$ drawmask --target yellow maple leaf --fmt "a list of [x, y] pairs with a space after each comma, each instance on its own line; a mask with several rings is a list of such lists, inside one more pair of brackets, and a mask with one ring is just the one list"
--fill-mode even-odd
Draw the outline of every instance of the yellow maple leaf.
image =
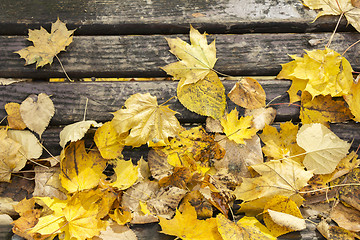
[[33, 42], [34, 46], [30, 46], [15, 52], [19, 54], [22, 59], [23, 57], [26, 61], [26, 65], [32, 64], [36, 62], [36, 68], [41, 67], [47, 64], [51, 64], [53, 62], [53, 58], [61, 51], [65, 51], [65, 47], [69, 45], [73, 39], [72, 33], [73, 34], [75, 30], [68, 31], [65, 24], [58, 19], [55, 23], [52, 23], [51, 32], [52, 33], [48, 33], [45, 29], [41, 27], [40, 30], [29, 30], [29, 35], [28, 40]]
[[[96, 130], [94, 137], [94, 141], [98, 148], [103, 158], [108, 159], [114, 159], [120, 156], [122, 151], [124, 147], [124, 138], [118, 134], [113, 126], [112, 122], [106, 122], [106, 123]], [[127, 135], [126, 133], [122, 135]]]
[[235, 189], [234, 193], [237, 199], [248, 201], [254, 200], [259, 198], [272, 197], [276, 195], [281, 195], [289, 197], [297, 193], [300, 189], [306, 185], [308, 180], [313, 176], [313, 172], [304, 170], [304, 167], [296, 162], [289, 160], [274, 160], [261, 164], [253, 165], [250, 167], [262, 176], [251, 178], [243, 178], [243, 183]]
[[170, 52], [177, 56], [181, 61], [173, 63], [161, 68], [176, 79], [178, 80], [182, 80], [184, 85], [195, 83], [205, 78], [205, 76], [209, 74], [214, 66], [216, 61], [216, 54], [215, 41], [208, 45], [206, 37], [206, 33], [200, 35], [199, 31], [190, 26], [190, 36], [191, 46], [187, 43], [179, 38], [174, 39], [166, 38], [167, 41], [170, 48]]
[[110, 186], [118, 188], [120, 190], [124, 190], [130, 187], [138, 180], [139, 174], [138, 166], [134, 166], [131, 161], [131, 160], [127, 161], [123, 160], [119, 160], [116, 162], [116, 166], [114, 169], [116, 175], [116, 179], [113, 183], [109, 184]]
[[236, 83], [233, 88], [232, 88], [228, 94], [229, 99], [232, 101], [236, 104], [244, 108], [249, 109], [256, 109], [260, 108], [265, 107], [266, 95], [264, 90], [260, 84], [258, 83], [256, 79], [248, 77], [245, 77]]
[[[287, 197], [279, 195], [276, 195], [271, 199], [267, 202], [264, 208], [264, 215], [263, 213], [264, 222], [268, 229], [270, 230], [271, 234], [277, 237], [281, 235], [285, 234], [289, 232], [302, 230], [306, 228], [305, 221], [302, 216], [300, 210], [295, 202]], [[268, 211], [270, 210], [282, 213], [289, 214], [290, 216], [281, 217], [284, 215], [274, 213]], [[291, 216], [298, 217], [293, 219]], [[282, 219], [285, 222], [281, 222]]]
[[351, 90], [349, 94], [344, 96], [344, 98], [348, 105], [351, 112], [354, 116], [354, 120], [359, 122], [360, 120], [360, 84], [359, 82], [357, 83], [352, 85]]
[[[101, 211], [103, 206], [103, 202], [107, 200], [110, 196], [103, 193], [100, 189], [87, 191], [77, 192], [66, 200], [52, 199], [54, 200], [42, 198], [41, 199], [53, 212], [40, 218], [38, 223], [31, 229], [30, 233], [38, 233], [44, 236], [54, 236], [60, 233], [64, 232], [64, 239], [72, 239], [83, 240], [100, 234], [100, 231], [105, 230], [107, 223], [101, 220], [104, 214], [99, 214]], [[112, 201], [116, 198], [112, 197]]]
[[282, 65], [282, 69], [276, 78], [283, 79], [288, 79], [292, 80], [292, 85], [288, 91], [291, 103], [300, 100], [300, 97], [297, 95], [298, 91], [307, 91], [314, 97], [318, 95], [330, 95], [333, 97], [342, 96], [350, 93], [350, 89], [353, 83], [352, 68], [348, 61], [338, 53], [326, 47], [323, 51], [318, 49], [310, 51], [307, 51], [303, 58], [295, 56], [290, 56], [295, 60], [293, 61]]
[[120, 134], [130, 131], [129, 136], [125, 138], [125, 144], [130, 146], [137, 147], [147, 143], [150, 145], [159, 144], [165, 145], [169, 142], [168, 138], [176, 136], [180, 130], [180, 124], [175, 116], [176, 112], [172, 110], [167, 106], [159, 106], [157, 102], [157, 98], [149, 93], [143, 94], [138, 93], [129, 97], [125, 102], [126, 109], [121, 109], [114, 113], [113, 112], [114, 117], [112, 121], [115, 129]]
[[183, 207], [183, 211], [181, 214], [178, 209], [173, 219], [168, 220], [162, 217], [159, 217], [160, 223], [159, 223], [162, 229], [162, 233], [179, 237], [179, 238], [187, 240], [221, 240], [222, 238], [218, 231], [217, 227], [217, 223], [215, 218], [211, 218], [204, 220], [198, 220], [196, 212], [194, 207], [188, 204]]
[[7, 134], [7, 129], [0, 129], [0, 147], [1, 145], [0, 152], [0, 181], [10, 182], [12, 172], [16, 172], [22, 169], [26, 164], [27, 158], [21, 150], [22, 149], [22, 145], [10, 138]]
[[239, 118], [238, 120], [238, 112], [235, 108], [231, 112], [226, 114], [225, 118], [221, 118], [221, 124], [223, 127], [224, 132], [229, 139], [234, 141], [239, 144], [245, 144], [244, 138], [245, 139], [250, 139], [255, 135], [258, 130], [254, 128], [250, 127], [252, 126], [252, 122], [253, 116], [248, 116]]
[[237, 239], [246, 240], [275, 240], [277, 237], [272, 236], [267, 228], [259, 222], [256, 218], [252, 217], [246, 217], [246, 216], [242, 218], [236, 223], [228, 219], [222, 214], [218, 214], [216, 218], [218, 226], [218, 229], [221, 235], [224, 240], [233, 240]]
[[177, 96], [180, 102], [188, 109], [200, 115], [209, 116], [215, 119], [220, 119], [223, 115], [225, 110], [226, 102], [225, 89], [221, 81], [215, 72], [211, 72], [200, 80], [193, 84], [188, 84], [183, 80], [180, 81], [177, 88]]
[[[305, 152], [296, 142], [296, 138], [298, 131], [298, 125], [295, 125], [291, 122], [280, 123], [280, 132], [274, 127], [267, 125], [264, 127], [262, 134], [259, 135], [265, 146], [262, 148], [264, 155], [271, 159], [278, 159], [289, 158], [287, 157], [298, 155]], [[304, 154], [296, 157], [290, 158], [300, 163], [304, 160]]]
[[360, 8], [356, 7], [352, 4], [352, 0], [303, 0], [303, 4], [308, 7], [312, 9], [316, 9], [321, 10], [318, 14], [315, 20], [320, 17], [326, 15], [339, 15], [344, 14], [349, 23], [358, 31], [360, 32]]
[[314, 98], [306, 91], [301, 94], [301, 99], [300, 118], [303, 124], [314, 123], [321, 123], [328, 126], [328, 122], [333, 123], [344, 122], [352, 118], [351, 112], [349, 108], [345, 106], [345, 102], [341, 99], [334, 99], [329, 95], [324, 96], [322, 95], [317, 96]]
[[78, 141], [74, 143], [72, 143], [67, 147], [66, 147], [62, 155], [60, 166], [61, 170], [60, 177], [61, 183], [64, 188], [71, 193], [78, 191], [81, 191], [86, 189], [90, 189], [97, 186], [99, 183], [102, 173], [106, 166], [106, 160], [102, 158], [98, 151], [93, 149], [87, 152], [85, 148], [84, 141]]
[[346, 156], [351, 145], [351, 144], [341, 139], [333, 133], [333, 132], [323, 125], [318, 123], [311, 124], [304, 124], [300, 129], [297, 135], [297, 141], [298, 145], [304, 149], [306, 153], [303, 163], [305, 167], [309, 170], [313, 170], [314, 174], [328, 174], [334, 171], [339, 162]]

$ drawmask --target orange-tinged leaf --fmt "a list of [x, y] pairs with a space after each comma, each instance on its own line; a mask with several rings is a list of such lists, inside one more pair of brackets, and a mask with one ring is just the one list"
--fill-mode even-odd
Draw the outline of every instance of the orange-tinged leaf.
[[168, 186], [173, 186], [184, 189], [187, 189], [187, 184], [191, 179], [192, 176], [191, 171], [189, 168], [183, 167], [175, 167], [172, 174], [170, 176], [162, 178], [159, 182], [159, 183], [161, 187]]
[[330, 49], [327, 48], [323, 50], [318, 50], [307, 51], [303, 58], [294, 56], [290, 56], [294, 59], [293, 61], [282, 65], [282, 70], [277, 77], [280, 79], [288, 79], [292, 80], [292, 85], [288, 91], [291, 103], [300, 100], [300, 97], [297, 95], [298, 91], [308, 91], [312, 97], [319, 95], [330, 95], [334, 97], [346, 95], [350, 93], [350, 89], [353, 83], [352, 70], [350, 63], [338, 53]]
[[182, 214], [178, 211], [180, 210], [176, 210], [176, 214], [174, 218], [169, 220], [159, 217], [160, 223], [159, 223], [162, 229], [162, 233], [179, 237], [179, 238], [189, 240], [206, 240], [204, 239], [213, 240], [221, 240], [222, 238], [218, 231], [217, 227], [217, 223], [215, 218], [211, 218], [204, 220], [198, 220], [195, 209], [190, 204], [184, 206]]
[[34, 46], [30, 46], [15, 52], [19, 54], [22, 59], [23, 57], [26, 61], [26, 65], [32, 64], [36, 62], [36, 68], [41, 67], [47, 64], [51, 64], [53, 62], [53, 58], [60, 52], [65, 50], [66, 46], [67, 46], [71, 43], [73, 39], [72, 35], [75, 30], [68, 31], [65, 24], [58, 19], [55, 23], [52, 23], [51, 32], [52, 33], [48, 33], [45, 29], [41, 27], [40, 30], [29, 30], [29, 35], [28, 40], [33, 42]]
[[345, 106], [345, 102], [341, 99], [337, 100], [333, 99], [330, 95], [323, 96], [323, 95], [316, 96], [314, 99], [308, 92], [303, 92], [301, 96], [300, 118], [303, 124], [314, 123], [321, 123], [325, 125], [329, 123], [335, 123], [344, 122], [352, 118], [351, 112], [349, 108]]
[[328, 174], [334, 171], [339, 162], [346, 156], [351, 145], [351, 144], [341, 139], [333, 133], [333, 132], [323, 125], [318, 123], [311, 124], [304, 124], [300, 129], [297, 135], [297, 141], [298, 145], [304, 149], [306, 153], [303, 163], [305, 167], [309, 170], [313, 170], [314, 174]]
[[61, 171], [60, 177], [62, 185], [65, 189], [71, 193], [78, 191], [81, 191], [86, 189], [90, 189], [97, 186], [100, 180], [102, 173], [106, 166], [106, 160], [102, 158], [98, 151], [93, 149], [87, 152], [85, 148], [84, 141], [78, 141], [74, 143], [70, 143], [69, 146], [65, 148], [63, 157], [62, 157], [60, 165]]
[[355, 240], [355, 234], [352, 232], [343, 228], [336, 226], [331, 226], [327, 223], [325, 219], [324, 219], [317, 225], [317, 229], [326, 239], [335, 240]]
[[239, 144], [245, 144], [244, 138], [245, 139], [250, 139], [255, 135], [258, 130], [251, 127], [252, 125], [252, 121], [253, 117], [251, 116], [242, 117], [238, 120], [238, 112], [235, 108], [231, 112], [226, 114], [225, 118], [221, 118], [221, 125], [223, 126], [224, 132], [229, 139], [234, 141]]
[[351, 90], [349, 94], [344, 96], [344, 98], [348, 105], [351, 112], [354, 116], [354, 121], [360, 121], [360, 84], [359, 82], [357, 83], [352, 85]]
[[[113, 126], [112, 122], [107, 122], [95, 131], [94, 140], [103, 158], [108, 159], [115, 159], [115, 158], [120, 156], [125, 144], [123, 140], [126, 136], [123, 138], [118, 134]], [[125, 135], [127, 135], [126, 132]]]
[[229, 99], [232, 101], [236, 104], [244, 108], [249, 109], [255, 109], [264, 107], [266, 103], [266, 96], [265, 92], [260, 84], [254, 79], [249, 77], [245, 77], [236, 83], [233, 88], [232, 88], [228, 94]]
[[236, 223], [228, 219], [222, 214], [218, 214], [216, 218], [218, 226], [218, 229], [221, 235], [224, 240], [233, 240], [237, 239], [246, 240], [275, 240], [276, 238], [270, 234], [269, 230], [259, 222], [256, 218], [252, 217], [243, 217]]
[[360, 10], [358, 1], [352, 0], [329, 0], [325, 1], [321, 0], [303, 0], [304, 5], [312, 9], [321, 10], [318, 14], [316, 18], [316, 19], [322, 16], [327, 15], [339, 15], [343, 13], [349, 23], [358, 31], [360, 31]]
[[[296, 142], [296, 138], [298, 131], [298, 125], [295, 125], [291, 122], [280, 123], [280, 132], [274, 127], [266, 125], [263, 130], [262, 134], [259, 135], [261, 139], [265, 145], [262, 149], [265, 155], [270, 159], [278, 159], [289, 158], [287, 157], [298, 155], [305, 152]], [[291, 159], [301, 163], [305, 157], [301, 155], [297, 157], [292, 157]]]
[[182, 80], [179, 83], [177, 89], [177, 96], [180, 102], [188, 109], [200, 115], [205, 116], [209, 116], [215, 119], [220, 119], [223, 115], [225, 110], [226, 102], [225, 88], [216, 73], [211, 72], [200, 80], [193, 84], [186, 84], [186, 82]]
[[126, 109], [121, 109], [114, 113], [113, 112], [114, 117], [112, 121], [115, 129], [120, 134], [130, 131], [129, 136], [125, 138], [125, 144], [129, 146], [138, 147], [147, 143], [150, 145], [157, 143], [165, 145], [169, 142], [168, 138], [176, 136], [180, 130], [180, 124], [175, 116], [176, 112], [172, 110], [167, 106], [159, 106], [157, 102], [157, 98], [149, 93], [143, 94], [138, 93], [129, 97], [125, 102]]
[[289, 232], [302, 230], [306, 228], [305, 220], [304, 220], [298, 207], [296, 203], [287, 197], [279, 195], [276, 195], [265, 204], [263, 218], [264, 216], [264, 222], [268, 229], [270, 230], [271, 234], [277, 237], [281, 235], [285, 234]]
[[179, 62], [172, 63], [162, 68], [166, 72], [174, 77], [175, 79], [183, 81], [183, 85], [192, 84], [197, 82], [205, 78], [205, 76], [209, 74], [214, 66], [216, 61], [216, 54], [215, 41], [208, 45], [206, 37], [206, 33], [200, 35], [199, 31], [190, 26], [190, 37], [191, 45], [182, 40], [178, 38], [175, 39], [167, 38], [166, 39], [170, 48], [170, 52], [179, 58]]
[[15, 129], [22, 130], [26, 128], [26, 124], [23, 121], [20, 112], [20, 104], [12, 102], [5, 104], [5, 111], [6, 111], [8, 115], [7, 118], [8, 124], [10, 128]]
[[116, 162], [116, 166], [114, 169], [116, 175], [116, 179], [113, 183], [109, 184], [111, 186], [119, 189], [120, 190], [124, 190], [130, 187], [138, 180], [139, 174], [138, 166], [133, 165], [131, 160], [127, 161], [123, 160], [119, 160]]
[[303, 187], [308, 184], [307, 182], [313, 175], [311, 171], [306, 171], [302, 165], [290, 160], [275, 160], [264, 163], [251, 166], [251, 168], [261, 175], [260, 177], [248, 178], [243, 178], [243, 183], [235, 189], [234, 193], [237, 199], [248, 201], [266, 197], [272, 197], [276, 195], [281, 195], [289, 197], [295, 194]]
[[183, 212], [185, 206], [189, 204], [195, 208], [197, 216], [200, 219], [204, 219], [212, 217], [213, 213], [213, 209], [211, 204], [210, 203], [197, 189], [186, 194], [184, 198], [183, 198], [179, 207], [179, 212]]

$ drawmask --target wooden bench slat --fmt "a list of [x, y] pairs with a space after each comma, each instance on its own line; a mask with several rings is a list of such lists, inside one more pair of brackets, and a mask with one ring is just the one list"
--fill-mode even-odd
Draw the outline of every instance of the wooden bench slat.
[[[299, 0], [279, 1], [275, 3], [271, 1], [245, 0], [185, 0], [181, 1], [165, 0], [140, 0], [124, 1], [104, 0], [90, 1], [84, 0], [78, 1], [58, 0], [60, 1], [34, 0], [23, 1], [19, 0], [2, 0], [0, 4], [0, 35], [25, 35], [28, 28], [38, 28], [44, 25], [49, 28], [51, 22], [55, 21], [57, 17], [67, 22], [70, 28], [77, 28], [77, 34], [85, 35], [136, 34], [163, 34], [184, 33], [188, 31], [190, 24], [212, 33], [274, 32], [293, 32], [316, 31], [332, 31], [336, 25], [337, 17], [324, 17], [312, 23], [316, 15], [315, 11], [304, 7]], [[346, 27], [346, 20], [343, 19], [340, 29], [352, 29], [352, 27]]]
[[[141, 36], [75, 36], [74, 41], [65, 52], [58, 54], [70, 77], [153, 77], [166, 76], [165, 72], [159, 68], [177, 60], [170, 52], [164, 35], [145, 35]], [[211, 35], [209, 39], [216, 38], [216, 44], [218, 61], [215, 65], [215, 69], [221, 72], [235, 76], [246, 75], [277, 75], [281, 68], [280, 64], [285, 63], [291, 60], [288, 54], [304, 54], [303, 49], [323, 49], [330, 37], [330, 33], [312, 33], [310, 34], [255, 34], [233, 35]], [[15, 52], [31, 44], [23, 36], [0, 36], [0, 77], [35, 78], [64, 77], [64, 74], [56, 58], [53, 64], [37, 70], [34, 65], [24, 66], [25, 60], [20, 58]], [[358, 40], [358, 33], [337, 33], [332, 43], [331, 48], [341, 53], [352, 43]], [[360, 49], [360, 45], [355, 45], [345, 55], [355, 69], [359, 69], [360, 61], [357, 54]], [[179, 37], [184, 40], [188, 41], [188, 35], [177, 35], [171, 37]]]
[[[94, 82], [50, 83], [46, 82], [18, 83], [5, 86], [0, 86], [0, 119], [6, 116], [4, 105], [9, 102], [16, 102], [20, 103], [31, 94], [45, 93], [51, 96], [55, 106], [55, 115], [51, 121], [51, 125], [63, 125], [83, 120], [83, 116], [87, 97], [88, 99], [87, 112], [86, 119], [102, 122], [111, 120], [113, 116], [110, 112], [115, 112], [123, 106], [126, 99], [133, 94], [138, 93], [149, 93], [157, 97], [160, 104], [176, 95], [176, 89], [178, 82], [170, 81], [156, 81], [140, 82], [130, 81], [128, 82]], [[286, 92], [290, 85], [290, 81], [282, 80], [265, 80], [260, 82], [267, 94], [267, 102], [282, 94], [284, 95], [278, 99], [272, 103], [288, 103], [289, 101]], [[174, 110], [180, 113], [176, 115], [180, 122], [185, 123], [197, 123], [205, 121], [205, 117], [196, 114], [188, 110], [178, 101], [174, 99], [169, 101], [169, 107]], [[278, 121], [284, 121], [297, 118], [299, 113], [297, 106], [279, 105], [273, 107], [278, 109], [277, 118]], [[234, 85], [236, 81], [223, 81], [227, 94]], [[228, 100], [228, 110], [234, 109], [235, 104]]]

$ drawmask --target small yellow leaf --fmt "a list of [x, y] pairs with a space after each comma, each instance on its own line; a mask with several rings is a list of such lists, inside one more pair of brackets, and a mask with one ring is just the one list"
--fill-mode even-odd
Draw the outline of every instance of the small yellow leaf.
[[229, 99], [232, 101], [236, 104], [244, 108], [249, 109], [255, 109], [264, 107], [266, 103], [266, 96], [265, 92], [262, 87], [255, 79], [248, 77], [246, 77], [237, 82], [228, 94]]
[[120, 134], [130, 131], [129, 136], [125, 138], [125, 144], [129, 146], [138, 147], [146, 143], [151, 144], [158, 142], [165, 146], [169, 142], [168, 138], [176, 136], [180, 130], [180, 124], [175, 116], [176, 112], [172, 110], [167, 106], [159, 106], [157, 102], [157, 98], [149, 93], [143, 94], [138, 93], [129, 97], [125, 102], [126, 109], [121, 109], [114, 113], [113, 112], [114, 117], [112, 121], [115, 129]]
[[170, 52], [172, 53], [180, 59], [180, 62], [173, 63], [161, 68], [176, 79], [178, 80], [182, 80], [184, 86], [188, 84], [192, 84], [197, 82], [205, 78], [205, 76], [209, 74], [214, 66], [216, 61], [216, 54], [215, 41], [208, 45], [206, 37], [206, 33], [200, 35], [199, 31], [190, 26], [190, 37], [191, 45], [178, 38], [175, 39], [167, 38], [166, 39], [170, 48]]
[[140, 208], [141, 210], [145, 215], [150, 214], [151, 214], [148, 208], [146, 203], [141, 201], [139, 201]]
[[116, 176], [116, 181], [110, 184], [110, 186], [118, 188], [120, 190], [124, 190], [132, 186], [137, 180], [139, 176], [139, 173], [138, 166], [134, 166], [131, 161], [119, 160], [116, 162], [116, 166], [114, 169]]
[[223, 115], [225, 110], [226, 102], [225, 88], [216, 73], [211, 72], [200, 80], [193, 84], [186, 84], [186, 82], [182, 80], [179, 83], [177, 89], [177, 96], [180, 102], [188, 109], [200, 115], [205, 116], [209, 116], [215, 119], [220, 119]]
[[53, 62], [53, 58], [60, 52], [65, 50], [66, 46], [67, 46], [72, 42], [73, 38], [72, 34], [73, 34], [75, 30], [68, 31], [65, 24], [58, 19], [55, 23], [52, 23], [51, 32], [52, 33], [48, 33], [45, 29], [41, 27], [40, 30], [29, 30], [29, 35], [28, 40], [33, 42], [34, 46], [30, 46], [15, 52], [19, 54], [22, 59], [23, 57], [26, 61], [26, 65], [32, 64], [36, 62], [36, 68], [41, 67], [47, 64], [51, 64]]
[[76, 141], [78, 142], [72, 143], [67, 147], [65, 148], [63, 157], [62, 157], [60, 165], [61, 171], [60, 177], [62, 185], [65, 189], [71, 193], [78, 191], [81, 191], [86, 189], [90, 189], [97, 186], [99, 183], [102, 173], [106, 166], [106, 160], [101, 157], [100, 153], [96, 150], [92, 149], [88, 152], [86, 151], [84, 141]]
[[20, 104], [12, 102], [5, 104], [5, 110], [7, 113], [8, 114], [7, 119], [9, 127], [13, 129], [22, 130], [26, 128], [26, 124], [23, 121], [21, 117], [20, 110]]
[[106, 123], [96, 130], [94, 137], [94, 141], [98, 148], [103, 158], [108, 159], [114, 159], [120, 156], [125, 144], [123, 140], [125, 138], [121, 138], [113, 126], [112, 122], [106, 122]]
[[238, 112], [235, 108], [228, 114], [226, 114], [225, 118], [221, 118], [221, 125], [223, 126], [224, 132], [229, 139], [234, 141], [239, 144], [245, 144], [244, 138], [245, 139], [250, 139], [255, 135], [258, 130], [251, 127], [252, 125], [252, 121], [253, 117], [251, 116], [242, 117], [238, 120]]
[[126, 211], [120, 211], [120, 209], [118, 208], [114, 210], [114, 214], [109, 214], [110, 217], [116, 222], [121, 225], [125, 225], [126, 223], [130, 222], [132, 218], [131, 213], [132, 212]]
[[359, 82], [357, 83], [352, 85], [351, 90], [349, 94], [344, 96], [344, 98], [348, 105], [351, 112], [354, 116], [354, 121], [360, 122], [360, 84]]

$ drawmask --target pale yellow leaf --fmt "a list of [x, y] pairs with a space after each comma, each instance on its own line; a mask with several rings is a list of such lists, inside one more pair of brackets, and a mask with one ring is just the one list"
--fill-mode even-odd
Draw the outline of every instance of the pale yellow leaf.
[[63, 130], [60, 133], [60, 145], [63, 149], [64, 148], [67, 142], [72, 141], [70, 142], [75, 142], [78, 140], [82, 139], [88, 130], [91, 126], [98, 127], [99, 127], [103, 124], [99, 124], [95, 121], [91, 120], [86, 120], [88, 121], [82, 121], [78, 122], [65, 126]]

